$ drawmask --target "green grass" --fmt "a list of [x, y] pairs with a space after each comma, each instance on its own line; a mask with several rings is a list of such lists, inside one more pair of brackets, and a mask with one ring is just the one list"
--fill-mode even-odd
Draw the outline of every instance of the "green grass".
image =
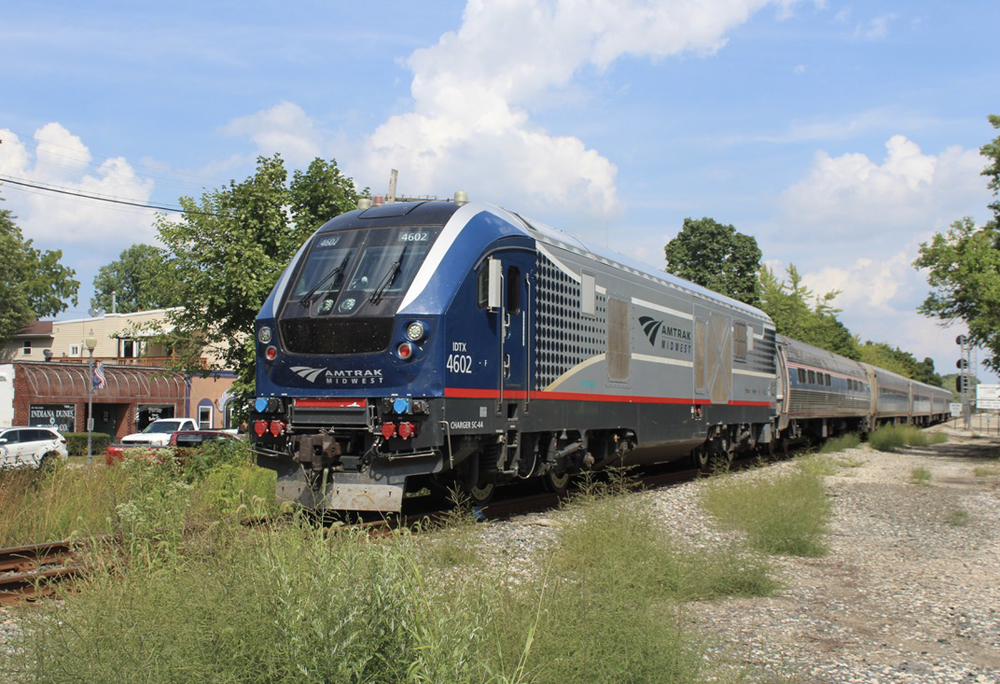
[[871, 432], [868, 439], [869, 444], [876, 450], [887, 452], [895, 451], [905, 446], [926, 446], [932, 444], [939, 444], [947, 442], [948, 438], [946, 434], [938, 432], [928, 432], [912, 425], [884, 425]]
[[182, 522], [202, 522], [229, 515], [236, 516], [274, 512], [275, 473], [252, 465], [248, 449], [241, 443], [219, 448], [219, 443], [211, 443], [193, 453], [182, 465], [170, 460], [128, 459], [111, 467], [99, 462], [88, 465], [58, 467], [51, 472], [21, 470], [0, 472], [0, 545], [5, 547], [74, 537], [110, 534], [145, 524], [136, 517], [141, 514], [155, 521], [157, 502], [165, 498], [183, 499]]
[[945, 520], [946, 524], [956, 527], [961, 527], [968, 526], [971, 521], [971, 515], [963, 509], [954, 509], [948, 513]]
[[973, 473], [975, 477], [989, 477], [1000, 476], [1000, 466], [978, 466], [973, 469]]
[[924, 486], [930, 485], [932, 477], [931, 471], [923, 467], [918, 467], [911, 470], [910, 479], [913, 484]]
[[[136, 461], [115, 471], [131, 484], [132, 497], [115, 508], [113, 518], [125, 543], [92, 559], [99, 567], [58, 602], [44, 602], [16, 614], [22, 631], [17, 650], [0, 648], [0, 681], [30, 681], [38, 683], [169, 682], [273, 683], [296, 682], [571, 684], [578, 682], [656, 682], [684, 684], [706, 681], [701, 639], [687, 632], [684, 601], [766, 594], [776, 589], [766, 558], [738, 547], [694, 552], [680, 550], [665, 534], [654, 511], [635, 497], [606, 496], [626, 480], [614, 480], [569, 504], [553, 550], [539, 557], [536, 574], [509, 575], [503, 563], [465, 562], [465, 557], [425, 552], [429, 537], [402, 532], [384, 540], [346, 529], [332, 536], [303, 522], [245, 529], [232, 516], [232, 487], [213, 487], [214, 495], [198, 494], [215, 473], [232, 484], [226, 467], [190, 481], [176, 464]], [[454, 548], [477, 545], [476, 527], [459, 513], [446, 529], [433, 532]], [[227, 504], [213, 524], [180, 532], [199, 500], [202, 511], [214, 510], [219, 496]]]
[[826, 457], [813, 454], [809, 454], [795, 459], [796, 465], [799, 469], [817, 477], [830, 476], [834, 475], [838, 472], [836, 464], [834, 461]]
[[857, 448], [860, 444], [860, 435], [856, 433], [848, 433], [827, 440], [820, 448], [819, 453], [825, 454], [838, 452], [853, 448]]
[[702, 491], [702, 505], [724, 525], [740, 530], [744, 533], [750, 546], [765, 553], [814, 557], [825, 555], [826, 547], [822, 540], [830, 518], [830, 506], [820, 476], [808, 469], [797, 468], [788, 473], [754, 479], [746, 478], [723, 477], [708, 483]]

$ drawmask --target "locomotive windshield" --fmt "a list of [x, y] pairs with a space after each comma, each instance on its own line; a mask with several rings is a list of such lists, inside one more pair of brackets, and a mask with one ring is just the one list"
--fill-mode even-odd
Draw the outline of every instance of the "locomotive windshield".
[[379, 350], [388, 344], [393, 314], [440, 231], [440, 226], [407, 228], [379, 228], [339, 231], [317, 235], [292, 278], [292, 285], [287, 291], [281, 313], [281, 328], [285, 343], [291, 350], [303, 353], [356, 353]]

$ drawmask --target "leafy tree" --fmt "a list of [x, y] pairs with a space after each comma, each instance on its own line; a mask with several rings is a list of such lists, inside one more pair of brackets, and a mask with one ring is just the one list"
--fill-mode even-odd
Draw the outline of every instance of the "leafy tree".
[[93, 282], [95, 293], [91, 300], [91, 307], [111, 311], [114, 297], [114, 309], [120, 313], [126, 313], [179, 306], [184, 303], [179, 294], [176, 279], [173, 274], [165, 251], [155, 246], [146, 244], [136, 244], [121, 252], [118, 260], [101, 267]]
[[281, 155], [258, 158], [256, 173], [240, 183], [232, 181], [228, 186], [204, 193], [200, 201], [182, 197], [180, 202], [186, 212], [178, 223], [162, 217], [157, 222], [158, 235], [169, 251], [168, 264], [176, 278], [184, 309], [171, 316], [175, 329], [171, 336], [180, 367], [189, 372], [208, 372], [199, 365], [204, 346], [212, 347], [223, 357], [222, 367], [238, 372], [233, 394], [242, 400], [236, 406], [245, 406], [253, 391], [255, 366], [253, 330], [257, 313], [294, 253], [319, 225], [357, 204], [358, 197], [352, 179], [342, 174], [334, 161], [315, 160], [304, 173], [294, 173], [290, 185]]
[[68, 307], [67, 300], [76, 306], [79, 282], [74, 279], [75, 271], [60, 264], [61, 250], [43, 251], [32, 248], [32, 240], [25, 240], [10, 211], [0, 208], [0, 252], [3, 256], [3, 267], [0, 271], [0, 343], [6, 343], [24, 326], [32, 321], [45, 316], [54, 316]]
[[[932, 291], [917, 310], [925, 315], [941, 319], [946, 324], [959, 320], [966, 322], [972, 343], [985, 347], [992, 355], [983, 362], [993, 370], [1000, 371], [1000, 199], [989, 204], [994, 217], [982, 227], [976, 227], [972, 219], [967, 217], [953, 223], [947, 232], [935, 234], [930, 242], [922, 243], [913, 266], [927, 270], [927, 278]], [[990, 162], [981, 174], [988, 178], [988, 186], [996, 197], [1000, 197], [1000, 135], [981, 148], [981, 152]], [[1000, 116], [989, 116], [993, 128], [1000, 129]]]
[[737, 232], [733, 225], [722, 225], [710, 218], [695, 220], [686, 217], [680, 233], [665, 246], [666, 270], [673, 274], [753, 306], [759, 306], [757, 279], [762, 254], [754, 237]]
[[[867, 341], [860, 346], [860, 360], [864, 362], [909, 378], [920, 379], [916, 376], [921, 375], [921, 366], [912, 355], [888, 344]], [[933, 364], [931, 360], [931, 367], [933, 370]]]
[[765, 266], [761, 267], [759, 280], [760, 288], [760, 307], [772, 318], [779, 333], [852, 359], [860, 359], [860, 354], [857, 342], [850, 332], [836, 316], [839, 311], [831, 304], [840, 291], [831, 291], [819, 297], [801, 283], [801, 277], [793, 264], [787, 268], [788, 282], [780, 281], [772, 270]]

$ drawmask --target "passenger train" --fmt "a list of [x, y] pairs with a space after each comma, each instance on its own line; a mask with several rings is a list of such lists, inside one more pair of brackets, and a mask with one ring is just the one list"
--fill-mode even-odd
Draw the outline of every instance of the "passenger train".
[[486, 503], [497, 486], [519, 479], [541, 478], [555, 491], [563, 490], [572, 474], [606, 467], [691, 459], [700, 466], [744, 452], [770, 451], [795, 439], [828, 436], [849, 430], [868, 431], [881, 422], [933, 423], [945, 419], [950, 393], [780, 336], [764, 312], [492, 205], [466, 202], [460, 193], [454, 201], [408, 201], [359, 208], [327, 222], [299, 249], [264, 304], [256, 322], [256, 397], [249, 422], [259, 465], [278, 471], [277, 498], [310, 507], [352, 511], [400, 511], [407, 492], [459, 488], [476, 504]]

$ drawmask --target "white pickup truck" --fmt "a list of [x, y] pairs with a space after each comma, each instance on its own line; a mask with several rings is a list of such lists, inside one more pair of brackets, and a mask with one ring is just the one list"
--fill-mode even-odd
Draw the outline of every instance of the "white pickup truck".
[[128, 435], [122, 438], [121, 445], [125, 448], [130, 448], [148, 446], [166, 446], [172, 433], [183, 430], [198, 430], [197, 426], [194, 420], [190, 418], [171, 418], [156, 420], [148, 425], [142, 432]]

